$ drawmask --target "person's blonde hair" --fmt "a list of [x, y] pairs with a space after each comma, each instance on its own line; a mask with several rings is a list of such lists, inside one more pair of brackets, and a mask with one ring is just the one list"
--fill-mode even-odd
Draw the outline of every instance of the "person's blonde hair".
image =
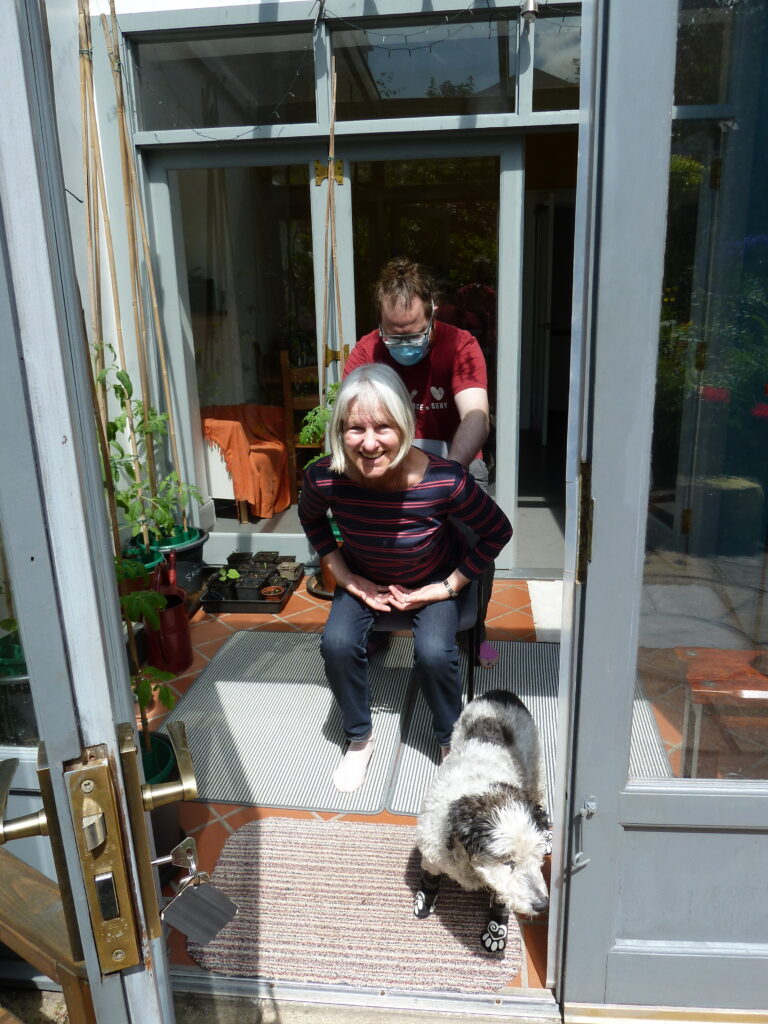
[[391, 368], [383, 364], [370, 363], [361, 366], [351, 372], [341, 385], [335, 401], [329, 428], [331, 455], [330, 469], [337, 473], [346, 473], [348, 462], [343, 436], [351, 404], [355, 401], [368, 410], [380, 409], [390, 415], [401, 437], [400, 447], [391, 463], [392, 468], [400, 464], [407, 454], [413, 442], [415, 431], [415, 418], [410, 397], [399, 375]]

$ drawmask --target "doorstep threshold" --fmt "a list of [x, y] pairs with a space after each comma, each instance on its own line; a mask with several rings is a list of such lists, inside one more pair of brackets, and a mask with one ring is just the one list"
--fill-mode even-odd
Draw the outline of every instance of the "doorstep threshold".
[[375, 1010], [378, 1016], [391, 1012], [394, 1018], [405, 1012], [418, 1013], [424, 1024], [428, 1024], [434, 1014], [450, 1014], [460, 1018], [511, 1019], [548, 1024], [560, 1024], [562, 1017], [552, 992], [547, 989], [506, 988], [492, 994], [472, 994], [384, 989], [273, 981], [257, 978], [236, 978], [214, 975], [197, 967], [170, 967], [173, 991], [251, 1000], [265, 1000], [275, 1005], [308, 1004], [323, 1006], [325, 1022], [360, 1021], [360, 1011]]

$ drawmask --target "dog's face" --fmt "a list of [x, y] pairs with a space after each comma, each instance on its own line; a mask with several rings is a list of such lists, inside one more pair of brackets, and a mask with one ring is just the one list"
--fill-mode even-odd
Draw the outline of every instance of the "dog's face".
[[453, 850], [457, 844], [462, 847], [474, 871], [494, 894], [514, 913], [527, 916], [544, 912], [548, 907], [548, 893], [542, 870], [546, 847], [546, 841], [543, 831], [546, 826], [546, 816], [540, 807], [531, 803], [518, 788], [504, 784], [497, 784], [487, 793], [459, 798], [450, 807], [447, 846]]

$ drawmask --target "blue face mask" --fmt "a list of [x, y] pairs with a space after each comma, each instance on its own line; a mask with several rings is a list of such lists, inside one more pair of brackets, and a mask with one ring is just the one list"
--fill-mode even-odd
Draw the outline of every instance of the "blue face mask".
[[397, 346], [389, 348], [389, 352], [393, 359], [402, 365], [407, 366], [416, 364], [423, 359], [427, 352], [428, 348], [428, 338], [426, 342], [411, 344], [401, 344]]
[[401, 365], [407, 366], [415, 364], [422, 360], [428, 351], [434, 318], [433, 312], [425, 331], [416, 334], [404, 335], [387, 335], [379, 328], [380, 336], [392, 357]]

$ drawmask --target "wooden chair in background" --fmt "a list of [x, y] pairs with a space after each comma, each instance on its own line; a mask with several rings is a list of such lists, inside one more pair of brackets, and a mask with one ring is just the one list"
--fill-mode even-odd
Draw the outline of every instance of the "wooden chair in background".
[[280, 362], [282, 378], [286, 444], [288, 457], [288, 469], [291, 494], [291, 504], [295, 504], [298, 496], [298, 489], [301, 482], [303, 466], [310, 454], [322, 452], [322, 446], [314, 444], [303, 444], [297, 439], [304, 414], [319, 404], [319, 378], [317, 366], [291, 367], [287, 350], [280, 350]]

